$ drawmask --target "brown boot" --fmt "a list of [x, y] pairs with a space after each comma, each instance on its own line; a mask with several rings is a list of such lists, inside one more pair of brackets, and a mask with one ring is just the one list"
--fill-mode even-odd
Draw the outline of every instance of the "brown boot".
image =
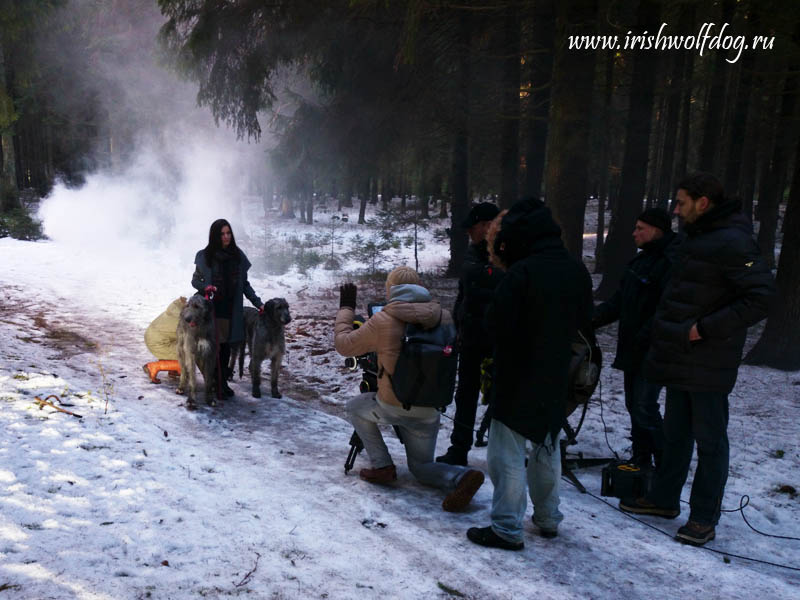
[[475, 494], [482, 485], [485, 479], [484, 474], [480, 471], [472, 469], [466, 472], [459, 481], [455, 490], [448, 495], [444, 500], [442, 504], [443, 511], [454, 512], [462, 510], [467, 506]]
[[380, 484], [385, 484], [393, 482], [397, 479], [396, 469], [395, 465], [392, 464], [387, 466], [375, 469], [363, 469], [359, 471], [360, 478], [371, 483]]
[[159, 384], [160, 380], [157, 378], [157, 374], [161, 371], [168, 371], [180, 374], [180, 366], [178, 360], [160, 360], [146, 363], [143, 367], [144, 372], [149, 376], [152, 383]]

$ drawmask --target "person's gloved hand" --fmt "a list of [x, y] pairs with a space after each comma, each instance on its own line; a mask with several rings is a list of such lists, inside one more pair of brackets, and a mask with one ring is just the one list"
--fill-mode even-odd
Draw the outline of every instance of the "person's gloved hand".
[[340, 286], [340, 307], [348, 307], [355, 310], [357, 293], [357, 286], [351, 282]]

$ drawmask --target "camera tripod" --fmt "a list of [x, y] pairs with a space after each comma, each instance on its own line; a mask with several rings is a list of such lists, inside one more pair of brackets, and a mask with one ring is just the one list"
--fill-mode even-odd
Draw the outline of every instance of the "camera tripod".
[[568, 456], [566, 447], [577, 444], [577, 434], [580, 429], [586, 414], [588, 402], [583, 405], [583, 412], [577, 429], [574, 429], [566, 418], [562, 427], [566, 435], [560, 441], [560, 445], [562, 476], [566, 477], [582, 494], [587, 492], [585, 487], [578, 479], [574, 472], [575, 469], [585, 468], [604, 465], [616, 459], [613, 457], [602, 457], [588, 458], [584, 457], [582, 452], [578, 452], [576, 455]]

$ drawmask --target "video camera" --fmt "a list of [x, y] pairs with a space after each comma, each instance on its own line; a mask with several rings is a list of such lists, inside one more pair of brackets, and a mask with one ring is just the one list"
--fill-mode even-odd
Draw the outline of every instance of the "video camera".
[[[361, 367], [362, 373], [362, 380], [359, 385], [359, 390], [364, 393], [377, 391], [378, 367], [377, 355], [374, 351], [358, 356], [345, 358], [344, 366], [353, 371]], [[368, 303], [368, 317], [370, 318], [386, 305], [382, 303]], [[357, 329], [363, 325], [365, 321], [362, 315], [355, 315], [352, 328]]]

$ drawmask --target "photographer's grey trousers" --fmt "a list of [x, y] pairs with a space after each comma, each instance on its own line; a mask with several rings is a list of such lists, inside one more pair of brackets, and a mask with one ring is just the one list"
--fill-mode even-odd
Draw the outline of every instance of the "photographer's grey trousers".
[[434, 462], [434, 458], [439, 427], [440, 413], [435, 408], [421, 407], [412, 407], [408, 410], [381, 402], [372, 391], [352, 398], [347, 404], [347, 416], [361, 439], [374, 469], [394, 464], [378, 425], [395, 425], [399, 428], [405, 448], [408, 467], [411, 472], [421, 483], [448, 491], [454, 489], [460, 479], [470, 468]]

